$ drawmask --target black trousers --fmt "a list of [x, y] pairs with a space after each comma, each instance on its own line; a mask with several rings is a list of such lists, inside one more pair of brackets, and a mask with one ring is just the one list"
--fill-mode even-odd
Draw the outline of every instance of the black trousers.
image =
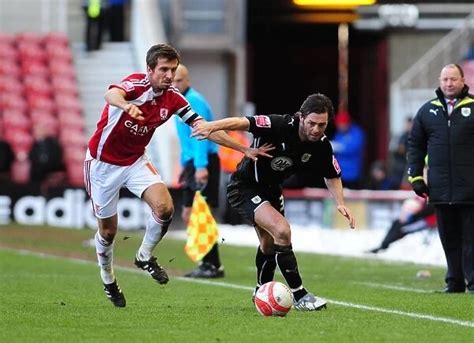
[[101, 12], [97, 18], [93, 18], [89, 17], [87, 11], [87, 7], [83, 8], [86, 18], [86, 27], [85, 36], [86, 50], [89, 51], [99, 50], [101, 47], [103, 38], [103, 34], [105, 23], [106, 18], [104, 9], [101, 9]]
[[435, 209], [437, 218], [439, 235], [445, 253], [447, 264], [446, 282], [448, 288], [460, 290], [465, 289], [467, 281], [467, 287], [470, 291], [474, 291], [474, 205], [444, 205], [435, 205]]

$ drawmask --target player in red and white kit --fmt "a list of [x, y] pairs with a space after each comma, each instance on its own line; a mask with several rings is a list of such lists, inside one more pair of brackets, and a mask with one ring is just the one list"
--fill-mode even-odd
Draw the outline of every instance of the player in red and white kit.
[[[85, 165], [85, 184], [91, 199], [95, 215], [98, 220], [98, 231], [95, 236], [95, 246], [105, 293], [115, 306], [123, 308], [126, 304], [125, 298], [117, 283], [113, 269], [113, 246], [118, 227], [117, 206], [120, 188], [125, 187], [148, 204], [152, 211], [146, 225], [146, 232], [135, 258], [135, 266], [146, 271], [160, 284], [166, 284], [169, 279], [167, 273], [158, 263], [156, 257], [152, 255], [153, 250], [166, 233], [174, 211], [172, 199], [158, 172], [145, 155], [145, 148], [151, 139], [155, 130], [175, 114], [190, 126], [202, 118], [192, 110], [187, 101], [176, 88], [171, 87], [180, 59], [177, 51], [171, 45], [159, 44], [151, 47], [146, 55], [147, 72], [129, 75], [119, 83], [111, 85], [105, 95], [106, 103], [96, 129], [89, 142]], [[261, 149], [252, 149], [238, 143], [225, 134], [218, 133], [209, 138], [215, 142], [244, 153], [247, 157], [255, 159], [259, 156], [267, 156], [268, 146]]]

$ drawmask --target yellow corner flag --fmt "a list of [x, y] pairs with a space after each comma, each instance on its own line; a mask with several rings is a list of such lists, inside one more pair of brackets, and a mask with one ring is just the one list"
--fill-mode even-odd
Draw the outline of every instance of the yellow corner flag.
[[212, 248], [218, 239], [219, 234], [216, 221], [212, 215], [208, 205], [204, 198], [198, 190], [195, 194], [191, 211], [190, 220], [187, 229], [187, 241], [184, 249], [186, 253], [193, 262], [200, 261]]

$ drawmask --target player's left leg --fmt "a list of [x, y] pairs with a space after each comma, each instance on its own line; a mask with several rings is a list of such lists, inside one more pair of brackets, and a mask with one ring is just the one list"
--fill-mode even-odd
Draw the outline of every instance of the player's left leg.
[[151, 209], [151, 213], [146, 225], [146, 231], [141, 245], [135, 257], [135, 265], [139, 268], [146, 271], [160, 284], [166, 284], [169, 280], [167, 273], [158, 263], [156, 257], [152, 255], [154, 249], [166, 233], [170, 224], [174, 210], [172, 198], [167, 188], [163, 182], [158, 172], [148, 160], [145, 155], [129, 169], [125, 186], [133, 193], [144, 200], [148, 204]]
[[158, 183], [150, 186], [144, 193], [143, 196], [144, 201], [149, 205], [152, 210], [150, 217], [147, 222], [146, 227], [146, 231], [141, 245], [137, 253], [135, 261], [135, 265], [140, 268], [149, 272], [152, 277], [160, 284], [166, 284], [169, 280], [167, 273], [158, 263], [156, 257], [152, 255], [154, 249], [164, 236], [167, 231], [172, 218], [174, 208], [171, 196], [166, 186], [162, 183]]

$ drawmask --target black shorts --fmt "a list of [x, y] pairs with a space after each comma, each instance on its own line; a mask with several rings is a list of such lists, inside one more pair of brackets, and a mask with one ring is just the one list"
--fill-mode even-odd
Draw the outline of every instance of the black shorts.
[[231, 206], [244, 218], [254, 224], [255, 224], [255, 211], [263, 202], [268, 201], [271, 205], [273, 207], [283, 215], [284, 215], [284, 199], [282, 193], [282, 189], [279, 185], [277, 186], [269, 187], [268, 185], [262, 186], [258, 184], [245, 182], [245, 181], [233, 179], [227, 186], [227, 198]]
[[[215, 208], [219, 206], [219, 193], [220, 171], [220, 162], [217, 154], [210, 154], [208, 157], [208, 167], [207, 167], [209, 175], [208, 182], [204, 189], [200, 191], [205, 198], [209, 206]], [[183, 184], [183, 207], [192, 207], [195, 191], [199, 189], [199, 185], [196, 185], [195, 178], [195, 169], [193, 160], [186, 163], [180, 176], [180, 180]]]

